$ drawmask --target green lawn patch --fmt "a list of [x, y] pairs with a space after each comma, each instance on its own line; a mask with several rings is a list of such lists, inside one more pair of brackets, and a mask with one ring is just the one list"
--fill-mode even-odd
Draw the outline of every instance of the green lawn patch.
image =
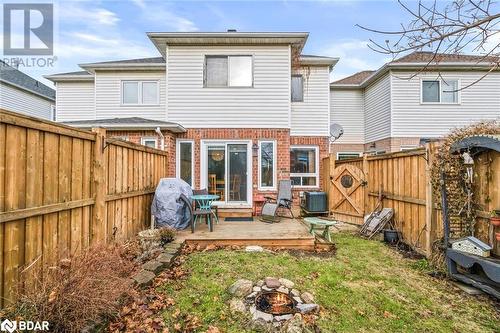
[[189, 255], [182, 267], [190, 272], [187, 279], [170, 282], [161, 287], [162, 291], [175, 300], [176, 304], [163, 314], [169, 328], [179, 323], [180, 314], [192, 314], [200, 319], [202, 326], [199, 331], [205, 331], [210, 325], [218, 327], [222, 332], [250, 332], [248, 318], [236, 317], [230, 313], [227, 303], [230, 297], [226, 290], [236, 279], [245, 278], [255, 281], [268, 276], [282, 277], [292, 280], [301, 290], [313, 293], [316, 301], [323, 309], [317, 324], [323, 332], [497, 332], [500, 325], [500, 316], [493, 303], [486, 297], [469, 296], [452, 286], [449, 281], [432, 278], [421, 269], [425, 263], [403, 258], [399, 253], [379, 242], [365, 240], [349, 234], [334, 234], [338, 254], [331, 257], [319, 257], [286, 253], [248, 253], [241, 251], [224, 250], [209, 252], [199, 252]]

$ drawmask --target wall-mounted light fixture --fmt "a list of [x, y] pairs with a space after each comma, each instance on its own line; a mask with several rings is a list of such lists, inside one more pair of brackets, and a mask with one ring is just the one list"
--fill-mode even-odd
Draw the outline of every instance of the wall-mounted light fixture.
[[259, 147], [257, 143], [254, 143], [252, 146], [252, 152], [253, 157], [258, 157]]

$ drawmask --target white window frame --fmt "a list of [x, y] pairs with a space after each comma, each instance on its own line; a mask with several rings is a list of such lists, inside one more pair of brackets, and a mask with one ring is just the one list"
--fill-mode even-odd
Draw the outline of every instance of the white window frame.
[[177, 139], [176, 142], [176, 178], [180, 179], [180, 148], [180, 144], [183, 143], [190, 143], [191, 145], [191, 176], [192, 182], [191, 186], [194, 190], [195, 186], [195, 151], [194, 140], [186, 139]]
[[[259, 148], [258, 155], [258, 189], [264, 191], [273, 191], [277, 189], [276, 182], [277, 184], [277, 169], [276, 171], [277, 163], [277, 144], [275, 140], [259, 140], [258, 144]], [[261, 179], [262, 174], [260, 173], [262, 172], [261, 168], [262, 144], [265, 143], [272, 143], [273, 145], [273, 186], [262, 186]]]
[[339, 155], [342, 154], [356, 154], [359, 156], [357, 157], [362, 157], [363, 153], [363, 152], [344, 151], [341, 151], [336, 153], [336, 160], [339, 160]]
[[315, 173], [292, 173], [290, 169], [290, 178], [295, 177], [316, 177], [316, 185], [313, 186], [309, 185], [292, 185], [293, 188], [318, 188], [320, 187], [319, 182], [319, 171], [320, 167], [319, 162], [319, 147], [315, 145], [291, 145], [289, 154], [290, 153], [292, 149], [299, 149], [304, 148], [309, 149], [313, 148], [315, 151], [315, 164], [316, 168]]
[[153, 148], [158, 149], [158, 141], [156, 137], [141, 137], [141, 145], [147, 146], [146, 145], [145, 143], [148, 141], [154, 141], [155, 143], [155, 147]]
[[[461, 103], [461, 80], [456, 78], [451, 78], [445, 79], [432, 77], [421, 77], [420, 80], [420, 104], [425, 105], [460, 105]], [[439, 82], [439, 102], [424, 102], [423, 99], [423, 82], [426, 81], [435, 81]], [[457, 81], [457, 102], [442, 102], [442, 89], [441, 89], [443, 80], [444, 82], [449, 81]]]
[[[251, 54], [205, 54], [204, 58], [203, 79], [203, 87], [206, 88], [254, 88], [254, 56]], [[230, 85], [230, 57], [251, 57], [251, 84], [247, 86], [234, 86]], [[227, 57], [227, 85], [213, 86], [207, 86], [207, 58], [211, 57]]]
[[[160, 104], [159, 99], [160, 91], [160, 87], [159, 80], [122, 80], [121, 82], [120, 101], [121, 106], [157, 106]], [[137, 83], [138, 95], [138, 103], [124, 103], [124, 83]], [[142, 100], [143, 83], [155, 83], [157, 92], [156, 98], [156, 102], [154, 103], [143, 103]]]

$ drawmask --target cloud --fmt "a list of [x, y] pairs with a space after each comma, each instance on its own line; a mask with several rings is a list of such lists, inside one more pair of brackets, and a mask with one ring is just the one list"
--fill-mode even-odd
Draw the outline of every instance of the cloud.
[[107, 9], [101, 8], [92, 8], [91, 6], [83, 7], [78, 3], [69, 3], [59, 6], [59, 19], [63, 21], [70, 21], [74, 24], [77, 23], [94, 24], [106, 26], [115, 26], [120, 20], [117, 14]]
[[180, 15], [175, 13], [171, 10], [167, 9], [163, 3], [154, 2], [152, 3], [147, 3], [143, 0], [131, 0], [135, 5], [140, 8], [141, 12], [142, 19], [160, 26], [160, 29], [186, 32], [195, 31], [199, 30], [195, 23], [188, 19]]
[[337, 57], [340, 57], [339, 62], [336, 66], [332, 74], [332, 78], [338, 79], [355, 73], [356, 72], [364, 70], [377, 69], [384, 64], [387, 60], [384, 56], [373, 51], [368, 46], [369, 41], [357, 39], [342, 39], [331, 44], [319, 51], [319, 54]]

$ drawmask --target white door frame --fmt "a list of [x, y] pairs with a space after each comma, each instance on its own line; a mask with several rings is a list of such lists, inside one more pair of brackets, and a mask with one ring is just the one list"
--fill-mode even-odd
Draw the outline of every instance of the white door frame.
[[[228, 196], [226, 192], [226, 202], [218, 201], [213, 203], [217, 205], [217, 206], [225, 208], [252, 208], [253, 200], [252, 192], [253, 190], [253, 182], [252, 178], [253, 174], [252, 157], [252, 140], [200, 140], [200, 188], [208, 188], [208, 166], [207, 155], [208, 151], [207, 149], [209, 145], [223, 145], [227, 147], [228, 144], [247, 144], [247, 202], [227, 202]], [[226, 180], [226, 187], [228, 183]], [[225, 156], [226, 160], [227, 156]]]

